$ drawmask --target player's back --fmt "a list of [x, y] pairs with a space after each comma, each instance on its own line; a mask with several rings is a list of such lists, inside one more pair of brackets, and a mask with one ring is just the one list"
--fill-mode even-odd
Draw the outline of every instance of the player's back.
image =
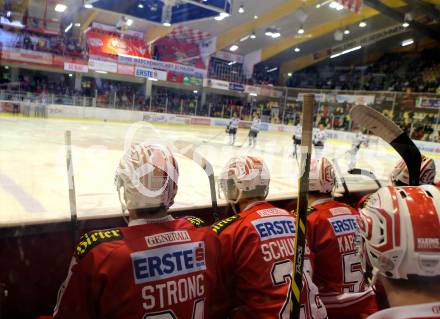
[[215, 318], [217, 304], [214, 300], [214, 290], [218, 294], [221, 278], [218, 269], [218, 260], [219, 240], [208, 227], [199, 227], [194, 225], [201, 225], [201, 220], [194, 218], [183, 218], [157, 223], [145, 223], [117, 229], [92, 232], [83, 236], [77, 247], [75, 261], [61, 296], [60, 305], [56, 311], [56, 318], [186, 318]]
[[330, 317], [336, 313], [335, 318], [342, 318], [347, 311], [348, 316], [364, 311], [370, 312], [376, 310], [376, 304], [373, 290], [369, 288], [364, 279], [355, 243], [357, 224], [357, 211], [346, 204], [335, 201], [329, 198], [313, 203], [308, 218], [307, 236], [310, 249], [313, 271], [313, 281], [318, 287], [321, 298], [325, 305]]
[[[231, 295], [230, 310], [229, 314], [230, 318], [289, 318], [289, 307], [290, 277], [293, 267], [292, 261], [294, 253], [295, 227], [295, 219], [289, 212], [277, 208], [266, 202], [260, 202], [240, 213], [213, 225], [213, 230], [219, 234], [222, 246], [222, 267], [227, 279], [227, 286]], [[305, 285], [302, 296], [302, 318], [317, 318], [326, 318], [325, 308], [319, 301], [316, 288], [311, 281], [310, 276], [306, 273], [303, 281]], [[305, 261], [305, 270], [308, 270], [309, 262]]]

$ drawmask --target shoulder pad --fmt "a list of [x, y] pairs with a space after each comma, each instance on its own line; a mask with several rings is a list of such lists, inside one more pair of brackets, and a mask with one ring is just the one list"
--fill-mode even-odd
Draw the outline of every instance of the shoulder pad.
[[100, 243], [114, 241], [123, 239], [123, 235], [120, 229], [109, 229], [105, 230], [100, 230], [92, 231], [83, 235], [80, 240], [78, 244], [76, 245], [74, 254], [79, 258], [81, 258], [85, 255], [94, 247], [100, 244]]
[[240, 215], [237, 214], [224, 219], [215, 223], [211, 226], [212, 230], [218, 234], [219, 234], [228, 226], [236, 221], [240, 218]]
[[201, 219], [197, 217], [193, 216], [188, 216], [183, 218], [192, 224], [197, 228], [206, 226], [205, 222]]

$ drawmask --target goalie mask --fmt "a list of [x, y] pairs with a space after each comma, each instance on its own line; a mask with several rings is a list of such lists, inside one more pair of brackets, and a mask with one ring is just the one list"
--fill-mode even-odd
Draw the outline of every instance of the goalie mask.
[[268, 169], [263, 160], [252, 156], [242, 156], [233, 158], [226, 164], [221, 173], [219, 183], [220, 181], [220, 188], [229, 202], [234, 203], [238, 203], [240, 199], [247, 198], [254, 198], [258, 197], [265, 198], [267, 195], [269, 190], [270, 174]]
[[373, 284], [377, 273], [392, 279], [408, 279], [409, 275], [429, 277], [440, 275], [440, 192], [436, 187], [429, 185], [414, 187], [410, 186], [400, 187], [387, 186], [380, 189], [368, 199], [364, 208], [360, 211], [358, 244], [363, 270], [368, 272], [372, 270]]
[[[436, 170], [434, 161], [426, 156], [422, 155], [421, 167], [420, 174], [420, 184], [434, 184], [435, 174], [436, 176]], [[407, 186], [409, 183], [409, 174], [408, 169], [404, 161], [400, 160], [394, 168], [390, 176], [391, 183], [396, 186]]]
[[331, 193], [335, 186], [336, 182], [335, 172], [333, 164], [326, 158], [324, 157], [320, 160], [311, 160], [310, 166], [309, 183], [309, 191], [316, 191], [322, 193]]
[[[174, 203], [174, 199], [177, 193], [179, 172], [177, 163], [169, 148], [165, 146], [143, 143], [141, 144], [134, 144], [122, 157], [116, 172], [115, 182], [123, 210], [164, 208], [167, 209]], [[121, 200], [121, 190], [123, 190], [123, 196], [125, 203]]]

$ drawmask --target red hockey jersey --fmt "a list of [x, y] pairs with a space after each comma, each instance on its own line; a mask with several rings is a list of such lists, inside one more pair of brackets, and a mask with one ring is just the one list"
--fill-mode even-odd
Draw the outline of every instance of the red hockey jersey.
[[203, 222], [199, 218], [191, 217], [176, 219], [168, 216], [157, 220], [137, 220], [129, 224], [129, 227], [94, 231], [84, 235], [76, 247], [67, 278], [60, 288], [57, 305], [54, 311], [54, 318], [122, 318], [127, 319], [180, 318], [212, 318], [217, 316], [217, 303], [213, 291], [220, 299], [222, 278], [220, 273], [218, 252], [220, 248], [218, 238], [209, 227], [201, 227]]
[[313, 281], [318, 287], [320, 296], [326, 307], [330, 318], [357, 318], [356, 315], [364, 314], [368, 315], [377, 311], [376, 301], [374, 291], [365, 282], [360, 262], [355, 245], [355, 240], [357, 225], [357, 214], [356, 210], [347, 205], [329, 198], [314, 202], [311, 206], [308, 217], [307, 236], [311, 254], [313, 273]]
[[435, 303], [431, 303], [407, 306], [395, 307], [380, 311], [368, 317], [368, 319], [431, 319], [435, 318], [440, 319], [440, 301]]
[[[294, 253], [295, 227], [295, 219], [289, 212], [275, 207], [266, 202], [258, 202], [246, 208], [243, 212], [216, 223], [211, 227], [219, 235], [222, 249], [221, 257], [223, 272], [227, 276], [226, 283], [230, 295], [229, 318], [233, 319], [248, 318], [258, 319], [279, 318], [289, 318], [290, 307], [289, 300], [291, 277], [293, 266], [292, 261]], [[305, 259], [304, 266], [305, 273], [303, 282], [301, 318], [307, 319], [312, 318], [317, 319], [326, 318], [326, 311], [317, 294], [317, 288], [311, 281], [310, 274], [310, 261]]]

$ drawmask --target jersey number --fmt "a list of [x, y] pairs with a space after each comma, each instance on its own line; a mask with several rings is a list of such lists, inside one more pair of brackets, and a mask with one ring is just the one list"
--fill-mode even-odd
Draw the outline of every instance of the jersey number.
[[361, 264], [357, 255], [357, 253], [351, 253], [343, 255], [343, 263], [344, 285], [344, 292], [349, 293], [354, 293], [361, 292], [363, 288], [364, 283], [364, 279], [362, 271]]
[[[144, 319], [177, 319], [177, 317], [172, 310], [165, 310], [167, 311], [156, 312], [158, 313], [147, 314], [142, 318]], [[204, 317], [204, 299], [199, 299], [194, 302], [193, 312], [192, 315], [191, 319], [203, 319]]]
[[[290, 304], [291, 296], [291, 289], [290, 287], [292, 278], [291, 275], [293, 268], [293, 264], [291, 260], [284, 260], [274, 264], [271, 271], [272, 283], [276, 286], [284, 284], [288, 284], [288, 292], [285, 301], [281, 310], [279, 314], [279, 319], [290, 319], [291, 302]], [[310, 278], [310, 274], [308, 272], [309, 269], [311, 269], [310, 260], [305, 259], [303, 268], [304, 272], [303, 279], [303, 292], [305, 291], [308, 297], [308, 304], [301, 304], [300, 314], [300, 318], [313, 318], [312, 313], [312, 309], [318, 309], [322, 307], [320, 300], [315, 298], [317, 296], [312, 293], [309, 285], [308, 278]]]

